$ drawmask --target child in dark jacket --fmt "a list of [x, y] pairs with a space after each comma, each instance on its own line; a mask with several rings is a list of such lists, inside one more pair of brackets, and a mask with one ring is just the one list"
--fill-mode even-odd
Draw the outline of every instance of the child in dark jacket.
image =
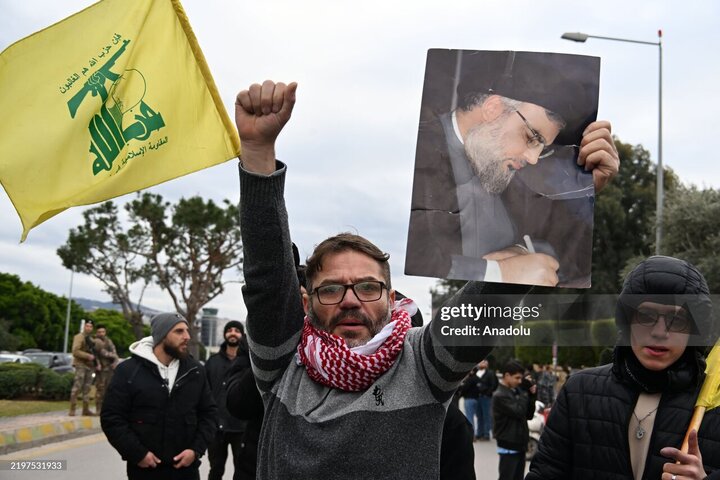
[[529, 439], [529, 431], [527, 421], [533, 418], [537, 386], [533, 384], [530, 374], [524, 377], [525, 369], [521, 364], [512, 360], [501, 369], [502, 379], [492, 398], [493, 433], [496, 439], [499, 457], [499, 480], [523, 480], [525, 465], [525, 456]]

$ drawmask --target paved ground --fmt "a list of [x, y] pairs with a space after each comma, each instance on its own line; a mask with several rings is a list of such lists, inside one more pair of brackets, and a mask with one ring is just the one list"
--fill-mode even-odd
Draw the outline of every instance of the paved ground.
[[[0, 458], [34, 458], [42, 452], [46, 452], [48, 447], [35, 448], [48, 443], [63, 442], [77, 437], [97, 434], [87, 440], [92, 444], [105, 445], [101, 451], [107, 450], [109, 458], [116, 461], [105, 464], [114, 472], [116, 471], [121, 478], [124, 474], [124, 466], [117, 455], [101, 433], [99, 417], [69, 417], [65, 411], [1, 418], [0, 419]], [[494, 479], [497, 475], [498, 458], [495, 441], [474, 442], [475, 460], [475, 470], [478, 479]], [[229, 458], [226, 477], [230, 478], [232, 466]], [[65, 449], [77, 442], [71, 442], [66, 448], [58, 444], [54, 449]], [[202, 471], [207, 470], [207, 462], [203, 462]], [[100, 465], [91, 468], [103, 468], [101, 460]], [[90, 454], [90, 459], [96, 456]], [[15, 454], [10, 452], [21, 452]]]

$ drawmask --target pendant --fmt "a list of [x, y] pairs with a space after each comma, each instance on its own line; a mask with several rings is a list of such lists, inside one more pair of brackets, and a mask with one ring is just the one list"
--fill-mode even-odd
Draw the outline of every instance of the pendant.
[[640, 440], [643, 438], [646, 432], [645, 431], [642, 427], [641, 425], [638, 425], [635, 432], [636, 436], [637, 439]]

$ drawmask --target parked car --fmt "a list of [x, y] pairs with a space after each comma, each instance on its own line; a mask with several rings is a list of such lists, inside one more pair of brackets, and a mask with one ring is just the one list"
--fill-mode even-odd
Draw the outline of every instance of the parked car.
[[50, 369], [60, 374], [69, 372], [74, 373], [75, 369], [72, 365], [72, 355], [58, 352], [33, 351], [25, 354], [32, 362], [37, 363]]
[[33, 361], [26, 356], [22, 355], [14, 354], [0, 354], [0, 363], [30, 363]]

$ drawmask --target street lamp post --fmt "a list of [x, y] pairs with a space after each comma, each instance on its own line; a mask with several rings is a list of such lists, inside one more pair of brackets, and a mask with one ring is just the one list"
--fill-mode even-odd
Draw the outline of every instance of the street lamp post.
[[71, 275], [69, 291], [66, 314], [66, 318], [63, 349], [63, 353], [68, 353], [68, 347], [69, 327], [71, 307], [72, 297], [72, 287], [73, 285], [74, 267], [71, 271]]
[[577, 42], [584, 42], [589, 38], [657, 46], [659, 58], [659, 79], [658, 102], [659, 108], [658, 131], [658, 159], [656, 177], [657, 175], [656, 220], [656, 254], [660, 256], [661, 252], [662, 231], [663, 223], [663, 201], [664, 197], [663, 186], [664, 181], [662, 153], [662, 30], [658, 30], [658, 42], [650, 42], [619, 38], [589, 35], [584, 33], [576, 32], [568, 32], [563, 34], [560, 38]]

